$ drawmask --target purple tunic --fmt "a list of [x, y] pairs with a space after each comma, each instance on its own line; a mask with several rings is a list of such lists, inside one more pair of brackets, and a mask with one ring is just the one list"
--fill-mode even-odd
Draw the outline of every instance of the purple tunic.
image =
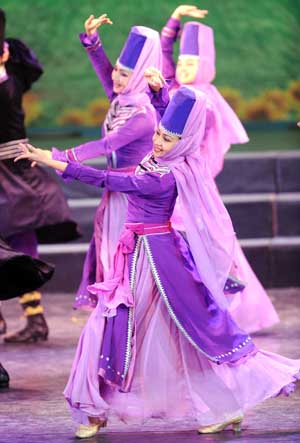
[[[102, 126], [102, 138], [82, 144], [72, 149], [75, 161], [83, 162], [88, 159], [95, 158], [101, 156], [107, 156], [110, 166], [114, 168], [126, 168], [132, 166], [136, 166], [144, 157], [148, 153], [152, 146], [152, 138], [156, 122], [156, 113], [149, 100], [149, 105], [142, 106], [122, 125], [115, 130], [108, 132]], [[97, 76], [103, 86], [106, 95], [111, 102], [117, 97], [113, 90], [113, 85], [111, 77], [113, 67], [108, 58], [97, 34], [89, 37], [85, 34], [81, 34], [80, 39], [88, 54], [90, 60]], [[59, 160], [68, 161], [67, 151], [61, 152], [55, 149], [53, 151], [53, 158]]]
[[[143, 242], [155, 283], [172, 319], [185, 338], [201, 353], [216, 363], [233, 362], [256, 350], [250, 337], [236, 326], [227, 311], [222, 311], [215, 302], [212, 296], [200, 280], [187, 243], [182, 238], [175, 230], [168, 233], [136, 236], [136, 244], [135, 249], [129, 260], [130, 264], [129, 274], [133, 285], [136, 265], [136, 258], [142, 241]], [[73, 163], [69, 163], [63, 175], [66, 178], [73, 178], [94, 186], [105, 187], [110, 190], [126, 193], [128, 197], [128, 208], [126, 221], [130, 223], [153, 223], [158, 224], [169, 221], [173, 211], [177, 195], [176, 183], [172, 172], [160, 175], [156, 173], [147, 173], [138, 176], [112, 171], [100, 171]], [[101, 368], [105, 373], [105, 378], [111, 382], [123, 386], [122, 379], [126, 378], [129, 365], [127, 352], [130, 347], [130, 332], [132, 328], [132, 315], [131, 310], [122, 305], [117, 310], [117, 315], [107, 319], [102, 348], [102, 354], [106, 357], [103, 361]]]

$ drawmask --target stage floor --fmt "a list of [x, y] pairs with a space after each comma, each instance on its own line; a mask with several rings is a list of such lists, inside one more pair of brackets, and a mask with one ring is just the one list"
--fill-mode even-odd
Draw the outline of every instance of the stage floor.
[[[82, 317], [75, 323], [70, 319], [74, 314], [71, 310], [73, 296], [68, 293], [58, 295], [46, 295], [43, 300], [50, 329], [49, 341], [38, 345], [0, 345], [0, 360], [10, 373], [11, 387], [8, 391], [0, 393], [0, 443], [7, 443], [61, 443], [75, 441], [74, 430], [62, 393], [68, 376], [74, 353], [74, 349], [81, 329]], [[142, 427], [129, 426], [115, 422], [111, 423], [105, 431], [86, 441], [93, 443], [165, 443], [226, 442], [239, 441], [244, 443], [269, 442], [288, 442], [293, 443], [300, 442], [300, 382], [293, 396], [271, 399], [247, 413], [241, 433], [235, 435], [230, 431], [212, 435], [199, 435], [183, 422], [175, 427], [162, 422]], [[255, 335], [255, 340], [258, 346], [269, 351], [281, 353], [287, 357], [300, 358], [300, 289], [287, 289], [270, 291], [273, 300], [279, 312], [282, 322], [270, 331]], [[17, 300], [3, 303], [3, 312], [8, 322], [9, 332], [21, 325], [20, 310]]]

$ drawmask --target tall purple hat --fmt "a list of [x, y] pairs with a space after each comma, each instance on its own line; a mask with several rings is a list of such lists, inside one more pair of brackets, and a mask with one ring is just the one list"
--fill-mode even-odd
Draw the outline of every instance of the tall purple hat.
[[181, 39], [179, 56], [199, 56], [199, 66], [197, 78], [195, 83], [209, 83], [215, 78], [215, 57], [214, 34], [213, 29], [210, 27], [201, 23], [195, 22], [188, 22], [184, 25]]
[[133, 27], [129, 35], [118, 60], [121, 65], [126, 68], [132, 70], [134, 69], [136, 65], [145, 44], [147, 37], [139, 32], [138, 27]]
[[165, 130], [171, 134], [176, 135], [180, 137], [183, 133], [186, 123], [193, 107], [196, 101], [196, 97], [195, 92], [190, 88], [186, 87], [182, 87], [177, 90], [167, 108], [160, 122], [160, 124], [163, 128]]
[[[125, 88], [119, 96], [119, 102], [123, 105], [137, 103], [149, 102], [149, 98], [146, 92], [148, 88], [148, 83], [144, 76], [144, 73], [146, 69], [152, 66], [160, 70], [162, 69], [162, 54], [160, 42], [160, 37], [158, 32], [150, 28], [142, 26], [133, 26], [131, 30], [125, 44], [117, 61], [123, 69], [127, 69], [132, 73]], [[140, 93], [142, 96], [138, 97]]]
[[4, 47], [5, 31], [6, 18], [5, 13], [1, 8], [0, 11], [0, 56], [2, 56], [4, 51]]

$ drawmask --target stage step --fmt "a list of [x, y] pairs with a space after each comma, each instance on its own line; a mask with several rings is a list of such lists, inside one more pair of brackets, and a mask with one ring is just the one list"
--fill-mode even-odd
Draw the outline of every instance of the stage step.
[[248, 193], [273, 193], [300, 192], [300, 150], [298, 151], [273, 152], [261, 153], [240, 153], [228, 154], [225, 159], [224, 167], [222, 171], [216, 179], [217, 184], [221, 193], [225, 194]]
[[[231, 216], [238, 238], [250, 238], [284, 236], [300, 236], [300, 192], [298, 193], [287, 193], [277, 194], [273, 193], [263, 194], [243, 194], [223, 195], [222, 198]], [[83, 236], [78, 242], [86, 242], [90, 240], [93, 232], [93, 223], [95, 212], [100, 200], [99, 198], [93, 198], [83, 199], [69, 199], [69, 204], [74, 218], [80, 226]]]

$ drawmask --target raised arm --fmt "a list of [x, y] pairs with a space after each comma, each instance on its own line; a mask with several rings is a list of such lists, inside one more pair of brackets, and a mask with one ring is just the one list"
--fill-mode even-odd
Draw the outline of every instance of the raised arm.
[[101, 40], [97, 31], [98, 28], [104, 24], [112, 24], [111, 20], [107, 17], [107, 13], [95, 18], [92, 14], [85, 22], [85, 33], [80, 33], [80, 40], [86, 51], [96, 74], [103, 86], [105, 92], [110, 101], [112, 101], [114, 97], [112, 78], [111, 78], [113, 67], [107, 55], [104, 50]]
[[91, 141], [65, 151], [60, 151], [55, 148], [52, 149], [52, 155], [53, 159], [65, 161], [83, 162], [83, 161], [101, 156], [107, 155], [138, 139], [146, 136], [147, 134], [151, 136], [153, 134], [155, 125], [155, 117], [154, 112], [150, 112], [142, 110], [127, 120], [126, 124], [114, 131], [112, 131], [102, 138], [97, 140]]
[[181, 24], [180, 22], [182, 17], [204, 18], [207, 15], [208, 11], [199, 9], [197, 6], [189, 5], [179, 5], [173, 12], [171, 16], [165, 26], [162, 30], [161, 35], [161, 43], [163, 55], [163, 74], [167, 81], [171, 83], [171, 87], [173, 82], [175, 82], [176, 63], [175, 63], [173, 55], [173, 46], [177, 39], [181, 28]]
[[163, 56], [163, 74], [167, 81], [171, 83], [175, 81], [175, 77], [176, 65], [174, 58], [174, 52], [173, 48], [174, 44], [177, 40], [181, 25], [180, 24], [180, 19], [173, 18], [173, 14], [169, 19], [164, 27], [161, 32], [161, 44]]

